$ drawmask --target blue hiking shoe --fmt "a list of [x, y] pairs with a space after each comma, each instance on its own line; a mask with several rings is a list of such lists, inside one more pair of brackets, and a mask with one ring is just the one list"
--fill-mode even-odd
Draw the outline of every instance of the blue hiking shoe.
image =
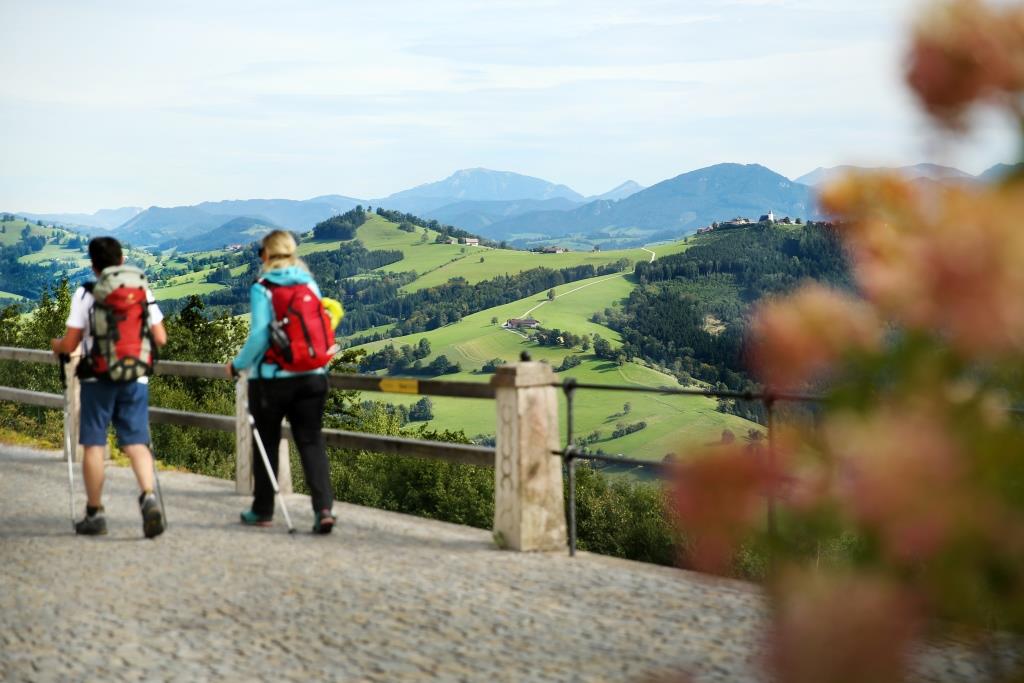
[[240, 514], [241, 523], [248, 526], [268, 527], [272, 525], [272, 515], [264, 515], [258, 514], [249, 509]]

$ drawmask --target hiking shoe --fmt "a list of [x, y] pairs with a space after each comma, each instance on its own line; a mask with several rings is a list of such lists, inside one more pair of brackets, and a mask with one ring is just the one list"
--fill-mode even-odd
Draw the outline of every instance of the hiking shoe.
[[272, 515], [262, 515], [254, 512], [250, 509], [245, 511], [240, 514], [241, 523], [245, 525], [252, 526], [268, 527], [272, 525]]
[[313, 527], [313, 533], [324, 534], [330, 534], [337, 518], [332, 514], [331, 510], [325, 509], [316, 513], [316, 521]]
[[83, 519], [75, 524], [75, 530], [78, 535], [107, 535], [107, 525], [103, 507], [100, 507], [94, 515], [86, 515]]
[[140, 508], [143, 521], [143, 530], [146, 538], [154, 538], [162, 533], [165, 528], [163, 518], [158, 499], [154, 493], [150, 492], [144, 492], [139, 499]]

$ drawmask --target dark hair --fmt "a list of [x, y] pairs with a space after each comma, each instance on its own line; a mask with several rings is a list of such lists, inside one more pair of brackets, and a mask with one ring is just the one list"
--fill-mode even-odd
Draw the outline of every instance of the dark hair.
[[88, 251], [94, 271], [100, 272], [104, 269], [111, 266], [120, 265], [123, 259], [123, 255], [121, 245], [118, 240], [112, 237], [97, 237], [90, 240], [88, 247]]

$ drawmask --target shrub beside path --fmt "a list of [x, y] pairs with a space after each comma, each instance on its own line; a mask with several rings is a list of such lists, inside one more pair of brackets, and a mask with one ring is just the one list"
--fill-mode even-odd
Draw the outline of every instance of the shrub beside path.
[[[495, 550], [487, 531], [338, 503], [339, 525], [330, 537], [311, 536], [312, 517], [307, 496], [288, 497], [299, 534], [289, 538], [282, 523], [271, 529], [247, 529], [235, 523], [248, 498], [234, 495], [232, 482], [178, 472], [161, 473], [171, 528], [154, 542], [143, 538], [129, 469], [109, 466], [105, 498], [110, 536], [98, 538], [75, 538], [67, 518], [67, 472], [59, 453], [0, 446], [0, 680], [245, 680], [638, 681], [689, 670], [696, 681], [757, 681], [757, 642], [764, 615], [758, 591], [746, 584], [582, 553], [572, 560], [563, 553], [521, 554]], [[978, 673], [957, 647], [931, 653], [921, 666], [922, 680], [969, 681]], [[76, 503], [84, 506], [79, 472]]]

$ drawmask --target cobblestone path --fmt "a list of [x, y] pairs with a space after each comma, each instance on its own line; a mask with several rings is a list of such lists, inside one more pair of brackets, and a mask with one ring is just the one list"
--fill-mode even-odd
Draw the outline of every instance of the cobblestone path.
[[[234, 495], [232, 482], [174, 472], [162, 472], [170, 529], [152, 542], [142, 537], [133, 477], [128, 469], [108, 466], [105, 500], [111, 534], [103, 538], [76, 538], [68, 520], [66, 469], [58, 454], [0, 446], [0, 681], [110, 680], [569, 681], [675, 680], [685, 670], [697, 681], [756, 681], [756, 641], [764, 610], [756, 591], [745, 584], [708, 579], [685, 572], [582, 554], [573, 560], [562, 554], [520, 554], [495, 550], [486, 531], [338, 503], [339, 523], [331, 537], [311, 535], [312, 513], [306, 496], [288, 497], [299, 533], [289, 538], [282, 523], [270, 529], [245, 529], [235, 521], [248, 499]], [[922, 680], [971, 681], [975, 670], [962, 657], [933, 655], [922, 667]], [[80, 477], [76, 471], [78, 505], [85, 506]]]

